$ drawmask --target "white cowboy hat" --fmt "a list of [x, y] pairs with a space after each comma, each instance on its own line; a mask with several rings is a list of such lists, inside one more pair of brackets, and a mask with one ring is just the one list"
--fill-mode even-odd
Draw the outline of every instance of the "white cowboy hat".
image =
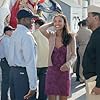
[[88, 13], [93, 12], [100, 13], [100, 7], [99, 6], [91, 5], [89, 7], [88, 5], [87, 11]]

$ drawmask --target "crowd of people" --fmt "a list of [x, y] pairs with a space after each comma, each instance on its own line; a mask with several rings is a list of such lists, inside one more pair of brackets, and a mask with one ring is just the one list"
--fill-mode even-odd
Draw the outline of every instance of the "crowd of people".
[[[62, 11], [57, 11], [52, 20], [48, 22], [39, 16], [40, 12], [38, 14], [38, 9], [37, 5], [42, 2], [45, 2], [40, 0], [36, 0], [34, 3], [30, 0], [10, 0], [9, 4], [7, 0], [1, 0], [0, 7], [0, 35], [0, 66], [2, 70], [1, 96], [1, 100], [8, 100], [8, 89], [10, 89], [10, 99], [13, 100], [57, 100], [57, 97], [59, 97], [59, 100], [67, 100], [70, 95], [71, 97], [71, 84], [72, 66], [76, 63], [76, 73], [77, 79], [75, 80], [81, 83], [85, 82], [87, 95], [88, 100], [93, 100], [90, 98], [90, 94], [94, 95], [95, 100], [98, 100], [96, 95], [100, 95], [100, 72], [99, 68], [100, 64], [99, 57], [100, 57], [99, 52], [100, 52], [99, 41], [100, 37], [99, 33], [100, 29], [100, 7], [92, 5], [87, 8], [88, 17], [84, 20], [83, 20], [78, 23], [79, 27], [79, 31], [77, 33], [72, 33], [67, 20], [67, 16], [64, 15]], [[89, 88], [89, 82], [91, 81], [95, 82], [94, 87]], [[36, 96], [38, 91], [38, 97]], [[38, 90], [36, 89], [38, 85]], [[39, 83], [36, 81], [39, 80]]]

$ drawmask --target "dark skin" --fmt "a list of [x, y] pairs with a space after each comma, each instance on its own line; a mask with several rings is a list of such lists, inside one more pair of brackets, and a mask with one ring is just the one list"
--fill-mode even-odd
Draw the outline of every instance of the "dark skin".
[[36, 90], [29, 90], [29, 91], [24, 97], [25, 100], [27, 100], [35, 94]]
[[[32, 27], [32, 22], [33, 24], [32, 19], [33, 18], [23, 18], [19, 20], [18, 19], [18, 23], [25, 26], [29, 29]], [[24, 96], [24, 100], [27, 100], [35, 94], [36, 90], [37, 89], [33, 90], [29, 90], [27, 94]]]

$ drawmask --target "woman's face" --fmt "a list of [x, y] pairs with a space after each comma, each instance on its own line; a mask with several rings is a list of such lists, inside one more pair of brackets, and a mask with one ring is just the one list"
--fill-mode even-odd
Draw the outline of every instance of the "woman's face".
[[55, 17], [53, 21], [55, 29], [58, 30], [62, 30], [64, 26], [65, 25], [64, 20], [62, 17], [58, 16], [56, 17]]

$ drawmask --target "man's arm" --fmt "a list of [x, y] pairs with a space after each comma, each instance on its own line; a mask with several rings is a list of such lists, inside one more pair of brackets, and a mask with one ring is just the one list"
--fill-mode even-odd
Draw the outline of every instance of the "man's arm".
[[96, 69], [96, 73], [97, 77], [96, 82], [96, 86], [93, 88], [92, 93], [97, 94], [95, 95], [100, 95], [100, 48], [99, 44], [100, 46], [99, 40], [100, 42], [100, 34], [98, 34], [95, 38], [95, 46], [96, 52], [95, 50], [96, 54], [96, 59], [95, 57], [96, 61], [96, 66], [94, 66]]
[[36, 62], [36, 58], [37, 60], [36, 55], [36, 45], [34, 41], [34, 38], [33, 37], [29, 35], [28, 37], [23, 39], [22, 43], [22, 47], [23, 57], [25, 61], [26, 69], [29, 81], [29, 87], [30, 89], [28, 93], [25, 97], [25, 98], [29, 98], [30, 96], [31, 95], [35, 93], [34, 91], [36, 91], [37, 83], [37, 77]]
[[[100, 88], [100, 48], [99, 44], [100, 46], [99, 40], [100, 42], [100, 35], [99, 34], [97, 35], [95, 41], [96, 39], [96, 46], [95, 44], [96, 48], [95, 46], [96, 50], [96, 72], [97, 76], [96, 83], [96, 87]], [[95, 67], [95, 66], [94, 65], [94, 67]]]

